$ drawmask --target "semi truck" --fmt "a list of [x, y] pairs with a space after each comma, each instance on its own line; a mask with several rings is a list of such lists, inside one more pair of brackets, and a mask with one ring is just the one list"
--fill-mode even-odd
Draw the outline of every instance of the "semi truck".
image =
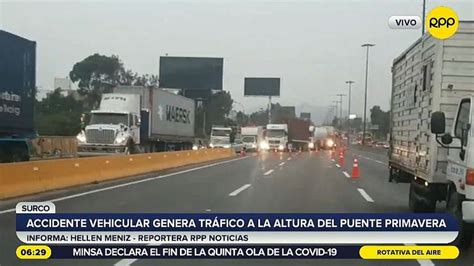
[[285, 119], [284, 123], [278, 124], [269, 124], [266, 126], [265, 141], [261, 145], [262, 150], [268, 150], [289, 151], [301, 149], [307, 150], [310, 140], [310, 123], [311, 122], [296, 118], [289, 119]]
[[194, 125], [195, 104], [194, 100], [157, 88], [148, 88], [140, 86], [121, 86], [114, 88], [113, 93], [107, 93], [102, 95], [99, 109], [91, 111], [89, 124], [77, 135], [79, 156], [156, 152], [174, 150], [185, 150], [192, 149], [195, 139]]
[[5, 31], [0, 30], [0, 162], [7, 162], [28, 161], [30, 158], [30, 140], [37, 136], [34, 126], [34, 115], [36, 68], [36, 43]]
[[331, 149], [335, 147], [336, 143], [334, 139], [334, 132], [333, 134], [329, 133], [335, 131], [333, 129], [326, 126], [318, 126], [320, 127], [315, 127], [314, 132], [314, 139], [315, 147], [319, 149]]
[[435, 212], [437, 202], [446, 202], [446, 210], [458, 219], [460, 226], [460, 231], [454, 243], [461, 247], [467, 247], [471, 243], [474, 219], [474, 135], [471, 128], [473, 112], [471, 106], [474, 90], [474, 22], [461, 21], [456, 34], [445, 40], [436, 40], [426, 33], [393, 61], [392, 72], [392, 81], [389, 162], [390, 173], [389, 182], [409, 183], [408, 206], [413, 212]]
[[247, 151], [258, 151], [263, 140], [264, 136], [264, 132], [263, 127], [259, 126], [251, 126], [247, 127], [242, 127], [241, 129], [242, 141], [244, 146]]
[[211, 133], [210, 137], [209, 146], [211, 148], [230, 148], [232, 143], [233, 143], [235, 136], [235, 135], [234, 131], [232, 127], [217, 125], [213, 125], [211, 128]]

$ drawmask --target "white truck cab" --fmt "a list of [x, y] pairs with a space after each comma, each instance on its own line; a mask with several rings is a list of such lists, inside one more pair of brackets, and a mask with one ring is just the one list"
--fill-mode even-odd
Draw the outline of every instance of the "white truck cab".
[[232, 138], [233, 130], [231, 127], [219, 126], [212, 126], [210, 139], [209, 143], [209, 147], [212, 148], [230, 148], [232, 144]]
[[103, 94], [99, 109], [92, 111], [89, 123], [77, 136], [78, 144], [78, 151], [81, 156], [104, 154], [105, 153], [123, 153], [127, 154], [132, 152], [131, 150], [134, 144], [140, 144], [140, 95], [128, 94], [121, 94], [112, 93], [108, 94]]
[[242, 127], [241, 130], [242, 141], [245, 148], [250, 151], [252, 150], [254, 151], [258, 151], [262, 142], [264, 137], [263, 134], [263, 127], [259, 126], [251, 126], [247, 127]]
[[262, 143], [260, 148], [263, 150], [276, 150], [283, 151], [287, 149], [288, 143], [288, 125], [286, 124], [268, 124], [266, 127], [265, 141], [263, 142]]
[[436, 141], [444, 147], [448, 149], [446, 177], [449, 183], [447, 199], [447, 210], [459, 219], [461, 228], [459, 238], [461, 246], [470, 244], [474, 228], [474, 134], [471, 126], [473, 121], [473, 96], [462, 99], [459, 104], [454, 122], [450, 133], [445, 133], [446, 128], [445, 123], [445, 114], [442, 112], [434, 112], [431, 117], [431, 129], [432, 133], [436, 134]]

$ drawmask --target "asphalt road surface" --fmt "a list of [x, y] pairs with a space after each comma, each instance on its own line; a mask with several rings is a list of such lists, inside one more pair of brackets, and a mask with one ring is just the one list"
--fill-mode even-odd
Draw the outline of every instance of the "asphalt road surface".
[[[15, 216], [13, 208], [18, 201], [30, 200], [34, 201], [53, 200], [58, 212], [139, 212], [263, 212], [288, 213], [297, 212], [317, 213], [376, 212], [408, 212], [408, 184], [388, 184], [387, 160], [383, 151], [360, 150], [353, 146], [345, 155], [345, 165], [339, 165], [338, 160], [332, 161], [330, 152], [272, 153], [249, 156], [157, 173], [151, 175], [43, 194], [1, 203], [0, 213], [0, 265], [196, 265], [382, 265], [474, 265], [474, 249], [463, 251], [456, 261], [410, 260], [375, 261], [353, 260], [193, 260], [184, 259], [164, 260], [133, 259], [23, 261], [19, 261], [15, 255], [15, 249], [20, 244], [15, 233]], [[349, 177], [353, 158], [359, 158], [360, 178], [356, 183]], [[442, 212], [444, 206], [440, 205], [438, 211]]]

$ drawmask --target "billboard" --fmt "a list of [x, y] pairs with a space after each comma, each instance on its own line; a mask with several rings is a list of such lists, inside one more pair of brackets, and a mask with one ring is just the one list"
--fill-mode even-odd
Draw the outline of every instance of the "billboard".
[[255, 77], [247, 78], [246, 76], [244, 84], [244, 96], [280, 96], [280, 78], [253, 78]]
[[186, 57], [180, 57], [162, 56], [160, 58], [159, 81], [160, 88], [165, 88], [184, 89], [188, 90], [193, 89], [222, 90], [223, 78], [223, 58]]
[[300, 118], [306, 120], [311, 120], [311, 113], [307, 112], [301, 112], [300, 114]]

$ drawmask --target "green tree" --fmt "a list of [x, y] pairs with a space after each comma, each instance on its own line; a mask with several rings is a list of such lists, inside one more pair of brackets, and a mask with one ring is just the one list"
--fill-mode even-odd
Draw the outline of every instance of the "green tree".
[[236, 115], [235, 122], [238, 125], [242, 127], [248, 125], [250, 122], [250, 117], [241, 111], [238, 111]]
[[388, 110], [387, 112], [383, 111], [378, 105], [374, 106], [370, 109], [370, 113], [371, 123], [374, 125], [378, 125], [379, 128], [377, 132], [377, 136], [380, 138], [385, 138], [386, 134], [389, 132], [390, 122], [390, 113]]
[[255, 112], [250, 115], [250, 123], [259, 126], [265, 126], [268, 122], [268, 111], [267, 111], [263, 109], [260, 110]]
[[224, 125], [229, 123], [227, 117], [232, 108], [233, 101], [229, 92], [223, 91], [219, 91], [219, 92], [212, 94], [209, 100], [207, 100], [205, 104], [206, 126], [206, 131], [209, 135], [212, 125]]
[[71, 136], [75, 135], [80, 131], [81, 127], [80, 120], [81, 114], [85, 111], [84, 108], [83, 102], [77, 100], [72, 96], [62, 96], [60, 89], [57, 89], [44, 99], [41, 101], [36, 103], [35, 107], [36, 113], [35, 118], [35, 122], [39, 135]]
[[69, 74], [70, 78], [73, 82], [78, 82], [79, 92], [85, 96], [87, 106], [91, 109], [97, 107], [102, 93], [110, 91], [115, 85], [133, 82], [133, 72], [124, 70], [123, 65], [118, 56], [113, 55], [109, 57], [110, 56], [101, 55], [96, 53], [75, 64]]

